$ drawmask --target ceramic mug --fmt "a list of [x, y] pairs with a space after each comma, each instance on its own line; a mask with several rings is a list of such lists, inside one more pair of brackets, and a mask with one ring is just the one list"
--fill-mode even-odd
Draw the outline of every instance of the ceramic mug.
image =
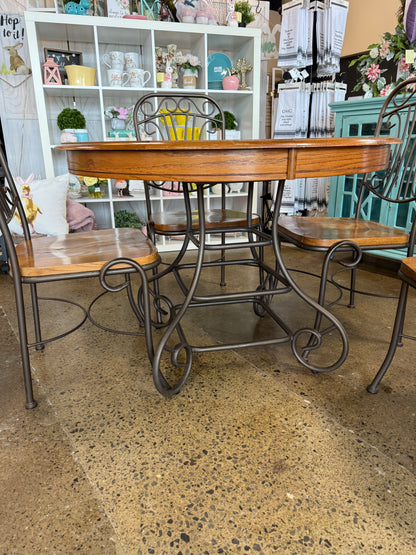
[[125, 53], [124, 58], [125, 68], [128, 70], [136, 68], [139, 68], [139, 54], [135, 52], [129, 52]]
[[124, 53], [120, 51], [111, 51], [103, 55], [102, 61], [108, 68], [118, 70], [123, 70], [124, 64]]
[[137, 88], [143, 88], [149, 80], [150, 80], [151, 76], [150, 72], [139, 68], [132, 68], [129, 72], [130, 86]]
[[107, 72], [109, 85], [112, 87], [121, 86], [126, 86], [130, 79], [130, 75], [126, 72], [116, 69], [108, 69]]

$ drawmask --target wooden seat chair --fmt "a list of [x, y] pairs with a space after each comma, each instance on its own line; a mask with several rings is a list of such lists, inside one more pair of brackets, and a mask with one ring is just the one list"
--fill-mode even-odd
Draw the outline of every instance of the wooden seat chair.
[[[168, 91], [148, 94], [140, 98], [134, 107], [133, 118], [137, 140], [188, 140], [195, 141], [216, 138], [218, 131], [221, 139], [225, 139], [225, 119], [223, 110], [215, 100], [208, 95]], [[163, 235], [168, 237], [185, 236], [179, 253], [170, 267], [175, 267], [183, 257], [191, 240], [195, 241], [199, 228], [198, 212], [191, 208], [191, 184], [183, 188], [183, 184], [159, 183], [145, 183], [145, 191], [149, 236], [155, 242], [155, 235]], [[253, 197], [252, 189], [248, 194], [246, 211], [226, 209], [226, 189], [224, 184], [221, 185], [220, 208], [212, 208], [205, 213], [206, 231], [208, 235], [221, 234], [221, 243], [225, 244], [225, 232], [239, 231], [243, 228], [248, 231], [259, 226], [259, 216], [252, 213]], [[153, 211], [151, 192], [156, 188], [175, 193], [181, 192], [184, 196], [185, 210], [168, 212]], [[187, 211], [192, 212], [192, 230], [187, 230]], [[221, 265], [221, 285], [225, 285], [225, 266]], [[221, 260], [225, 259], [225, 250], [221, 249]]]
[[[397, 86], [386, 99], [381, 109], [375, 131], [375, 136], [386, 134], [400, 138], [403, 142], [392, 147], [389, 165], [386, 170], [364, 175], [355, 192], [355, 216], [351, 218], [339, 217], [322, 217], [280, 216], [278, 222], [278, 231], [281, 238], [301, 248], [325, 253], [320, 278], [318, 302], [324, 306], [326, 287], [330, 262], [338, 252], [352, 252], [352, 261], [340, 260], [341, 264], [351, 269], [350, 296], [349, 306], [354, 306], [354, 297], [357, 265], [360, 260], [363, 251], [386, 249], [407, 249], [407, 256], [413, 255], [409, 234], [404, 228], [388, 226], [363, 218], [370, 215], [372, 208], [386, 202], [396, 211], [398, 224], [400, 216], [403, 220], [403, 208], [408, 212], [406, 225], [414, 224], [414, 209], [409, 209], [408, 205], [416, 200], [415, 169], [416, 146], [415, 142], [416, 126], [416, 78], [411, 78]], [[282, 194], [280, 190], [280, 202]]]
[[[26, 408], [31, 409], [37, 406], [33, 393], [29, 349], [33, 347], [41, 351], [46, 343], [63, 337], [79, 328], [88, 318], [89, 310], [70, 300], [58, 299], [44, 299], [38, 297], [37, 284], [78, 278], [97, 277], [105, 289], [115, 291], [126, 289], [131, 306], [137, 317], [144, 322], [147, 348], [149, 357], [153, 357], [150, 328], [148, 285], [146, 271], [155, 268], [160, 262], [156, 247], [137, 229], [109, 229], [52, 236], [45, 236], [32, 239], [30, 233], [24, 210], [4, 153], [0, 147], [0, 228], [7, 251], [10, 272], [14, 285], [16, 307], [26, 398]], [[83, 318], [71, 329], [55, 337], [46, 339], [42, 337], [39, 309], [39, 300], [59, 300], [72, 303], [83, 310]], [[23, 285], [29, 283], [34, 322], [35, 341], [29, 343], [26, 316]], [[140, 274], [143, 293], [141, 310], [135, 305], [132, 292], [130, 275], [133, 271]], [[23, 229], [24, 240], [16, 246], [8, 225], [17, 212]], [[107, 275], [123, 274], [124, 282], [115, 286], [106, 284]]]
[[[395, 354], [397, 347], [402, 345], [402, 338], [416, 340], [416, 337], [403, 334], [409, 285], [416, 289], [416, 257], [411, 257], [407, 257], [402, 260], [398, 274], [402, 282], [392, 335], [390, 345], [385, 358], [378, 372], [371, 383], [367, 388], [368, 393], [376, 394], [380, 383], [391, 363]], [[408, 370], [414, 370], [412, 368]], [[414, 235], [413, 242], [414, 244]]]

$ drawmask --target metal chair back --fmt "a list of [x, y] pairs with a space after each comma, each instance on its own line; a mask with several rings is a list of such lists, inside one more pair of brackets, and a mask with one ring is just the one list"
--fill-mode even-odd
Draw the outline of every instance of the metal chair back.
[[390, 202], [401, 203], [408, 203], [416, 200], [416, 76], [398, 84], [386, 99], [381, 109], [375, 131], [375, 136], [389, 135], [402, 139], [402, 144], [392, 146], [389, 164], [386, 170], [366, 175], [362, 184], [370, 191], [382, 199]]
[[0, 146], [0, 228], [6, 250], [8, 261], [12, 267], [12, 271], [14, 275], [19, 274], [18, 264], [15, 250], [13, 237], [8, 225], [15, 216], [19, 218], [22, 227], [24, 239], [29, 241], [31, 236], [23, 206], [16, 186], [8, 165], [4, 150]]
[[137, 140], [207, 140], [211, 137], [216, 138], [218, 131], [220, 140], [225, 138], [225, 119], [223, 111], [219, 104], [212, 98], [204, 94], [168, 92], [170, 93], [151, 93], [140, 98], [134, 107], [133, 118]]
[[416, 222], [415, 214], [416, 210], [416, 77], [412, 77], [401, 83], [393, 89], [386, 99], [381, 109], [376, 126], [374, 136], [390, 135], [402, 139], [402, 144], [392, 145], [388, 167], [384, 170], [365, 174], [360, 186], [355, 212], [356, 218], [373, 219], [378, 220], [378, 215], [383, 212], [390, 213], [390, 221], [394, 220], [390, 225], [409, 230], [408, 256], [412, 254], [415, 248]]

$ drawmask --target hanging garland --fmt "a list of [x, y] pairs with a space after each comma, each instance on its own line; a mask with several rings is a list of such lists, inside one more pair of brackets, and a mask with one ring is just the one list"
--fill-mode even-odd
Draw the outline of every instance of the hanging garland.
[[[369, 52], [352, 61], [349, 67], [355, 66], [360, 76], [353, 90], [358, 91], [362, 89], [365, 98], [382, 96], [386, 96], [397, 85], [409, 77], [416, 75], [416, 60], [411, 63], [406, 63], [406, 50], [416, 50], [416, 0], [401, 0], [401, 6], [397, 14], [398, 22], [394, 34], [387, 32], [382, 35], [380, 43], [368, 45]], [[397, 80], [389, 84], [383, 75], [387, 70], [381, 66], [392, 60], [397, 66]]]

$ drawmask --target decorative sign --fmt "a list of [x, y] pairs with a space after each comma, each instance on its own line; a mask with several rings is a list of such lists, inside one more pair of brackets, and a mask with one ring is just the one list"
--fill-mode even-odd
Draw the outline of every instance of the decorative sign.
[[126, 15], [130, 15], [131, 11], [130, 6], [130, 0], [105, 0], [106, 15], [109, 17], [121, 18]]
[[23, 14], [16, 14], [0, 13], [0, 79], [13, 87], [17, 87], [27, 80], [31, 73], [29, 62], [29, 56], [27, 43], [25, 34], [24, 19]]

